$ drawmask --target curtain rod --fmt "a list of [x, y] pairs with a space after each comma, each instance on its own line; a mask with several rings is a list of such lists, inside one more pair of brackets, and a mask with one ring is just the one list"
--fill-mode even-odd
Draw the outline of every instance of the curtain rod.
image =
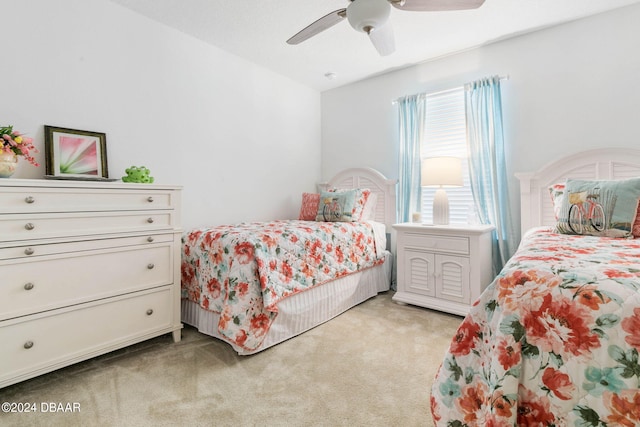
[[[462, 87], [464, 87], [464, 85], [453, 88], [440, 91], [424, 94], [427, 96], [431, 96], [440, 95], [457, 90], [458, 90]], [[506, 76], [499, 76], [499, 81], [505, 80], [509, 80], [509, 75], [504, 75]], [[400, 99], [401, 99], [407, 96], [404, 96], [397, 98], [394, 100], [392, 100], [392, 104], [394, 105], [398, 103]], [[413, 95], [418, 95], [423, 94], [421, 93], [419, 94], [415, 94]], [[410, 96], [414, 96], [412, 95], [407, 95]]]

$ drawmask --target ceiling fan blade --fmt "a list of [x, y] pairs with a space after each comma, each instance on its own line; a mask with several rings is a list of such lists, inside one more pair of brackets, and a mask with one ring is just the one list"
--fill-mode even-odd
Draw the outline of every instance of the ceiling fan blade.
[[369, 37], [374, 46], [378, 52], [382, 56], [386, 56], [392, 54], [395, 50], [395, 39], [392, 25], [388, 20], [384, 25], [374, 30], [369, 33]]
[[398, 9], [408, 11], [446, 11], [459, 10], [476, 9], [483, 5], [486, 0], [388, 0], [392, 5]]
[[287, 40], [287, 44], [295, 45], [300, 43], [335, 25], [345, 19], [346, 15], [346, 7], [332, 12], [315, 21]]

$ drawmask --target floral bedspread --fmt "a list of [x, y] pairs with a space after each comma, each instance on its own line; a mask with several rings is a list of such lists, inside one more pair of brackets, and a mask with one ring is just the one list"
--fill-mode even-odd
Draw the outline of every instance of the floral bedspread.
[[279, 301], [310, 288], [383, 262], [383, 248], [377, 252], [372, 225], [365, 222], [320, 222], [292, 220], [256, 223], [246, 223], [191, 230], [182, 236], [182, 297], [197, 303], [203, 308], [220, 314], [218, 330], [225, 339], [247, 350], [254, 350], [259, 347], [277, 314]]
[[536, 229], [526, 235], [517, 252], [493, 283], [483, 293], [457, 331], [436, 376], [431, 392], [431, 411], [437, 426], [636, 426], [640, 425], [640, 292], [640, 240], [560, 235], [546, 230]]

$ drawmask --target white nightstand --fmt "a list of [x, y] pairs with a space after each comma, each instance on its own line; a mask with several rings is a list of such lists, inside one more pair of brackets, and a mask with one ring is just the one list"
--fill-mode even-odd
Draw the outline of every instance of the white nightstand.
[[492, 264], [492, 248], [491, 237], [494, 227], [489, 225], [460, 225], [438, 226], [415, 223], [405, 223], [392, 225], [397, 232], [397, 293], [392, 297], [395, 301], [434, 309], [463, 316], [468, 313], [470, 307], [493, 279]]

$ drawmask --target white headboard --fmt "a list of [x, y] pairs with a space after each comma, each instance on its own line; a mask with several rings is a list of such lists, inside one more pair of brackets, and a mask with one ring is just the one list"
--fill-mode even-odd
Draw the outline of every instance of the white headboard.
[[377, 195], [377, 201], [374, 216], [375, 221], [386, 224], [387, 232], [391, 231], [391, 227], [396, 221], [396, 180], [386, 178], [383, 174], [372, 168], [349, 168], [338, 173], [327, 182], [318, 184], [318, 191], [325, 191], [329, 188], [347, 189], [360, 188], [367, 188]]
[[556, 221], [554, 215], [551, 197], [548, 188], [551, 184], [564, 182], [567, 178], [580, 179], [625, 179], [635, 177], [640, 177], [640, 150], [628, 148], [605, 148], [580, 152], [552, 162], [535, 172], [523, 173], [515, 173], [520, 182], [521, 218], [521, 233], [525, 232], [532, 227], [539, 226], [554, 225]]

